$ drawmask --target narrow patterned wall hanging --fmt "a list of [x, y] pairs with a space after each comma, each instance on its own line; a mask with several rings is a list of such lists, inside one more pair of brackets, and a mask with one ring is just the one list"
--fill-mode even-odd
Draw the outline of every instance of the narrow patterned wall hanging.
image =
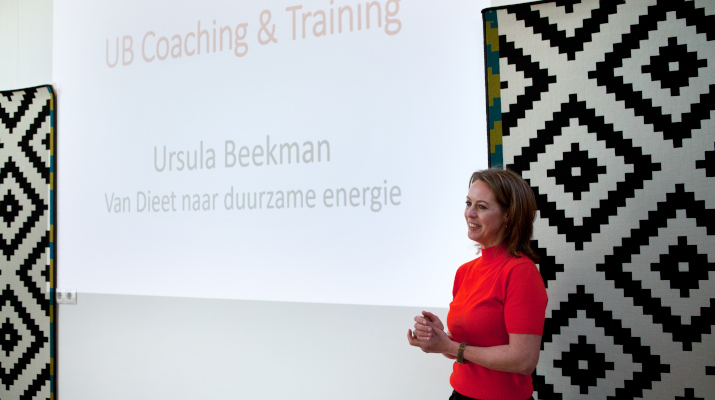
[[55, 312], [53, 299], [55, 258], [54, 244], [55, 230], [55, 98], [50, 85], [26, 89], [0, 92], [0, 314], [0, 398], [4, 400], [21, 399], [54, 399], [55, 336], [54, 332]]

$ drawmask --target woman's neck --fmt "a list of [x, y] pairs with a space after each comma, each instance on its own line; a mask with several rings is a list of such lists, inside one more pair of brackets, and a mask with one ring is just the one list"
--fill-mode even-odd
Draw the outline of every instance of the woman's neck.
[[488, 262], [496, 258], [502, 258], [506, 256], [508, 251], [507, 252], [507, 247], [505, 243], [502, 243], [497, 245], [486, 248], [481, 249], [482, 254], [481, 256], [484, 261]]

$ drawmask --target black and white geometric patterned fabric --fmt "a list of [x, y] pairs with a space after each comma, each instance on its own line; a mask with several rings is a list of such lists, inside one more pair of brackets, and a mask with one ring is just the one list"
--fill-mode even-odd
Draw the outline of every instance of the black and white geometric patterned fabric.
[[715, 399], [715, 115], [715, 0], [558, 0], [484, 10], [489, 107], [490, 160], [522, 175], [532, 187], [539, 203], [533, 245], [542, 258], [538, 264], [550, 295], [540, 360], [534, 376], [535, 399]]
[[0, 399], [54, 399], [53, 377], [54, 373], [54, 308], [51, 294], [54, 286], [54, 220], [54, 95], [50, 86], [0, 92], [0, 266], [0, 375]]

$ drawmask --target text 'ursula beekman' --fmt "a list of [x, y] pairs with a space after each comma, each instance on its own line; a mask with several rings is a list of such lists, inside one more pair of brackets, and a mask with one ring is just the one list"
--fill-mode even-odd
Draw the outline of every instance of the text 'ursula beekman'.
[[[270, 165], [278, 165], [298, 163], [330, 162], [330, 144], [327, 139], [315, 142], [305, 141], [302, 145], [297, 142], [271, 143], [270, 136], [267, 136], [265, 148], [261, 143], [253, 146], [239, 146], [232, 140], [225, 140], [224, 145], [223, 164], [225, 168], [232, 168], [238, 165], [242, 167]], [[167, 172], [203, 169], [216, 169], [216, 151], [212, 148], [204, 146], [204, 142], [200, 140], [198, 148], [184, 150], [180, 149], [169, 148], [165, 146], [154, 146], [154, 167], [157, 172]]]

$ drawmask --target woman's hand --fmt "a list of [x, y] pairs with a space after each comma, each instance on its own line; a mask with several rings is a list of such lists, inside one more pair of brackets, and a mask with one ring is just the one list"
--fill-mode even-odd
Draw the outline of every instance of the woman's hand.
[[[447, 332], [444, 332], [444, 325], [437, 315], [427, 311], [422, 311], [422, 315], [415, 317], [414, 333], [410, 330], [408, 330], [408, 339], [411, 345], [422, 348], [423, 351], [430, 352], [429, 349], [435, 344], [430, 344], [428, 343], [432, 337], [435, 330], [442, 332], [446, 337], [448, 341], [452, 341], [451, 333]], [[441, 352], [444, 356], [450, 359], [454, 359], [456, 357], [446, 352]], [[423, 342], [428, 347], [424, 347], [417, 343], [418, 341]], [[414, 341], [410, 340], [412, 339], [417, 339]]]
[[[414, 332], [418, 339], [423, 340], [428, 340], [432, 335], [433, 329], [444, 331], [444, 326], [440, 319], [434, 314], [427, 311], [422, 311], [422, 315], [416, 316], [414, 319], [415, 322], [414, 327], [415, 328]], [[431, 322], [431, 325], [427, 324]]]
[[449, 353], [450, 348], [454, 347], [454, 343], [443, 330], [444, 327], [440, 320], [432, 313], [423, 312], [423, 316], [419, 316], [415, 317], [415, 331], [414, 336], [412, 331], [408, 329], [408, 341], [410, 345], [418, 347], [423, 351], [427, 353]]

